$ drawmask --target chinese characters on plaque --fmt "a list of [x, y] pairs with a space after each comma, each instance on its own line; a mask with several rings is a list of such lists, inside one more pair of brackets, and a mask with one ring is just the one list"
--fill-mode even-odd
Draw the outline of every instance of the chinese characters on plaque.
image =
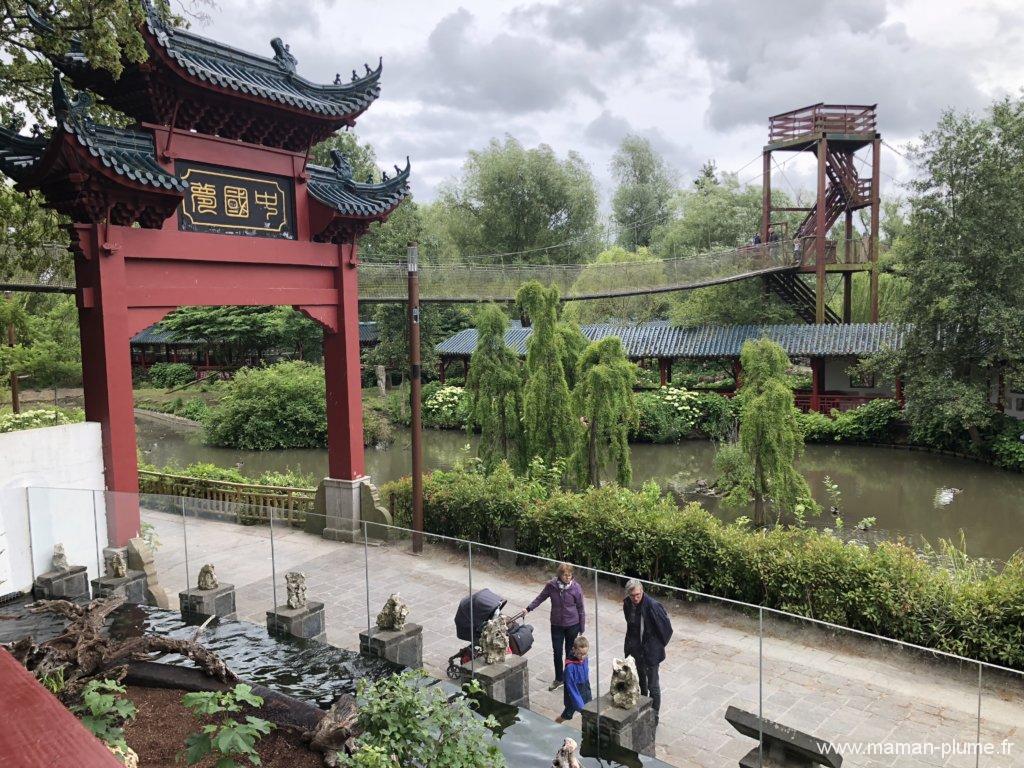
[[189, 183], [179, 216], [179, 230], [209, 232], [248, 236], [294, 239], [293, 213], [294, 205], [292, 180], [287, 178], [182, 162], [176, 163], [176, 174]]

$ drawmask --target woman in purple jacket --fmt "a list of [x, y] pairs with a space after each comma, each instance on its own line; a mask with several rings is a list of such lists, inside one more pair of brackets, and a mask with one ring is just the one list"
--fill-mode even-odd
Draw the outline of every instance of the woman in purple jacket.
[[583, 591], [579, 584], [573, 580], [573, 567], [566, 563], [560, 563], [556, 570], [556, 578], [546, 583], [539, 595], [525, 608], [529, 613], [549, 598], [551, 602], [551, 611], [550, 616], [555, 678], [548, 690], [554, 690], [563, 685], [563, 648], [566, 655], [571, 653], [575, 638], [585, 631], [585, 608]]

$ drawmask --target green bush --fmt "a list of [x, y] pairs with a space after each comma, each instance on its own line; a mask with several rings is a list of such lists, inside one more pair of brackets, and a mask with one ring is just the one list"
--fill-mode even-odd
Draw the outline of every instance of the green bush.
[[424, 426], [443, 429], [464, 429], [469, 419], [469, 399], [462, 387], [448, 386], [435, 387], [430, 384], [431, 391], [429, 395], [424, 391], [422, 412]]
[[833, 410], [830, 417], [820, 413], [811, 412], [799, 414], [798, 419], [806, 442], [842, 442], [887, 443], [894, 441], [897, 426], [901, 418], [901, 411], [898, 403], [890, 399], [875, 399], [853, 409], [842, 412]]
[[[267, 471], [256, 477], [246, 475], [236, 468], [221, 467], [208, 462], [196, 462], [183, 468], [172, 464], [159, 468], [153, 465], [141, 463], [139, 469], [153, 472], [197, 479], [255, 485], [299, 488], [306, 489], [313, 488], [318, 484], [312, 473], [305, 473], [290, 469], [282, 471]], [[142, 488], [142, 492], [146, 493], [146, 488]], [[141, 482], [145, 483], [144, 477]]]
[[[886, 542], [872, 548], [846, 543], [827, 532], [809, 528], [751, 530], [740, 524], [725, 524], [694, 503], [681, 509], [651, 484], [636, 492], [611, 485], [578, 493], [548, 488], [535, 480], [518, 478], [505, 468], [487, 477], [475, 470], [430, 473], [424, 481], [424, 512], [427, 531], [496, 544], [499, 526], [515, 527], [519, 550], [787, 611], [941, 650], [1017, 668], [1024, 667], [1024, 552], [1011, 559], [1001, 572], [970, 576], [968, 570], [933, 567], [902, 543]], [[411, 515], [409, 479], [385, 485], [385, 493], [395, 498], [398, 524], [408, 525]]]
[[382, 406], [382, 411], [392, 423], [409, 426], [411, 422], [411, 411], [409, 385], [404, 385], [388, 392]]
[[380, 412], [372, 409], [366, 408], [363, 413], [363, 430], [364, 446], [373, 447], [385, 447], [394, 441], [394, 431], [392, 425], [387, 416]]
[[673, 443], [690, 437], [720, 439], [729, 433], [735, 420], [735, 410], [731, 400], [715, 393], [699, 392], [669, 386], [650, 392], [640, 392], [634, 395], [638, 417], [637, 426], [631, 431], [630, 440], [636, 442]]
[[253, 450], [322, 447], [326, 445], [326, 402], [324, 372], [321, 367], [302, 362], [283, 362], [264, 368], [242, 368], [223, 388], [223, 397], [210, 411], [206, 424], [207, 440], [214, 445]]
[[149, 382], [156, 387], [170, 388], [187, 384], [196, 378], [195, 372], [190, 365], [183, 363], [162, 363], [154, 363], [149, 369], [147, 377]]
[[1002, 468], [1019, 471], [1024, 471], [1024, 431], [1024, 423], [1016, 420], [1008, 420], [1001, 430], [990, 441], [990, 450], [993, 461]]
[[81, 422], [85, 419], [83, 409], [73, 408], [66, 409], [55, 407], [41, 407], [17, 413], [0, 413], [0, 433]]

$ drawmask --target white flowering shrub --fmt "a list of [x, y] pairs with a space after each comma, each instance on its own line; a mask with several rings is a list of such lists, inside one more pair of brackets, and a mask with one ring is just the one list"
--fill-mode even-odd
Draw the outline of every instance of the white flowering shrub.
[[456, 386], [442, 386], [427, 394], [423, 402], [423, 419], [426, 426], [452, 429], [465, 427], [468, 419], [469, 404], [467, 395], [464, 388]]
[[0, 414], [0, 433], [45, 427], [80, 422], [84, 421], [84, 412], [80, 409], [64, 409], [49, 407], [29, 410], [17, 414], [13, 413]]

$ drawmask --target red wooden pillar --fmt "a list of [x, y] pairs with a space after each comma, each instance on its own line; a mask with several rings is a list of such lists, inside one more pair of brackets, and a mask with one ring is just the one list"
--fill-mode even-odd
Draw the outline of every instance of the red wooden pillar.
[[443, 357], [439, 361], [439, 383], [444, 384], [446, 377], [446, 370], [447, 362]]
[[895, 398], [901, 409], [905, 404], [902, 378], [898, 375], [895, 380]]
[[329, 476], [334, 479], [353, 480], [365, 475], [361, 392], [357, 272], [355, 263], [356, 247], [352, 242], [338, 245], [340, 266], [336, 273], [336, 286], [338, 290], [337, 331], [325, 327], [323, 345], [326, 386]]
[[669, 381], [669, 372], [666, 359], [662, 358], [658, 358], [659, 371], [660, 377], [660, 386], [665, 387]]
[[83, 368], [83, 378], [86, 420], [101, 423], [106, 487], [108, 491], [125, 492], [111, 497], [107, 506], [108, 532], [111, 546], [122, 546], [139, 533], [138, 474], [131, 369], [130, 337], [128, 317], [124, 257], [116, 251], [116, 243], [108, 243], [97, 224], [75, 224], [81, 255], [76, 256], [75, 262]]
[[811, 358], [812, 380], [812, 389], [810, 403], [810, 410], [816, 412], [821, 412], [821, 395], [824, 388], [824, 358]]
[[738, 390], [741, 384], [742, 370], [742, 365], [740, 359], [737, 358], [732, 361], [732, 368], [734, 379], [734, 391]]

